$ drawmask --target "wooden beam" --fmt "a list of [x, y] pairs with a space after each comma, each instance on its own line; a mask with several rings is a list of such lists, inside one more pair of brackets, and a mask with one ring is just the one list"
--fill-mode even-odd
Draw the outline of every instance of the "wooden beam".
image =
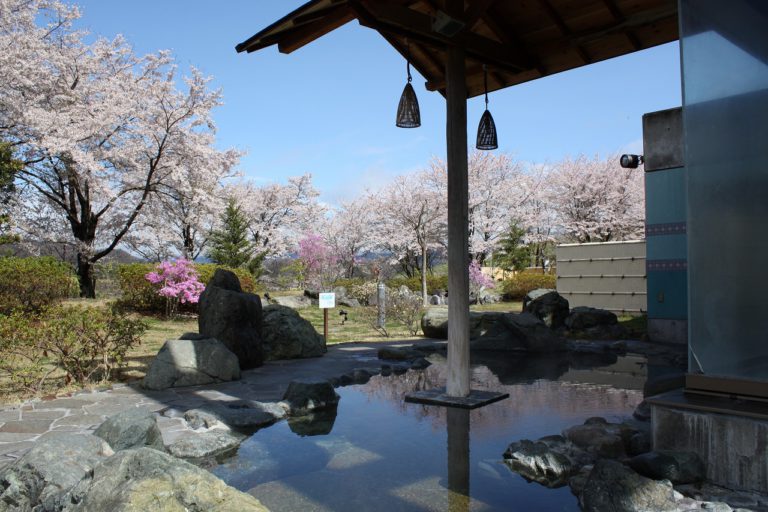
[[[466, 74], [465, 66], [466, 56], [463, 46], [450, 44], [447, 48], [446, 71], [447, 82], [446, 89], [447, 110], [446, 123], [448, 202], [448, 263], [450, 299], [449, 306], [447, 361], [448, 370], [446, 395], [456, 397], [467, 397], [470, 392], [469, 347], [469, 291], [468, 268], [468, 176]], [[456, 1], [449, 2], [455, 11], [458, 7]]]
[[281, 37], [278, 44], [278, 48], [281, 53], [289, 54], [296, 50], [351, 21], [355, 18], [354, 13], [348, 6], [343, 4], [326, 11], [323, 17], [314, 21], [298, 26], [290, 33]]
[[[615, 21], [621, 23], [625, 21], [625, 18], [623, 14], [613, 1], [614, 0], [603, 0], [603, 3], [609, 11], [611, 15]], [[642, 45], [635, 35], [630, 29], [623, 33], [625, 34], [630, 43], [636, 51], [641, 49]]]
[[472, 0], [464, 13], [463, 20], [465, 24], [464, 31], [471, 31], [480, 19], [483, 17], [496, 0]]
[[524, 58], [527, 65], [528, 69], [536, 69], [543, 77], [547, 74], [546, 70], [542, 64], [526, 49], [524, 44], [520, 41], [512, 30], [508, 26], [504, 26], [489, 12], [483, 16], [483, 21], [494, 34], [506, 45], [517, 48], [520, 53]]
[[[572, 31], [568, 27], [558, 13], [550, 3], [548, 0], [539, 0], [540, 4], [551, 20], [555, 23], [562, 35], [568, 37], [572, 35]], [[584, 63], [588, 64], [592, 63], [592, 59], [580, 45], [576, 44], [574, 46], [577, 53]]]
[[[367, 0], [364, 5], [374, 18], [373, 28], [380, 31], [385, 31], [408, 37], [439, 48], [444, 48], [448, 45], [458, 45], [463, 47], [468, 55], [472, 55], [479, 60], [490, 63], [513, 72], [525, 69], [524, 58], [520, 53], [517, 48], [509, 47], [487, 38], [470, 32], [461, 32], [450, 38], [433, 31], [431, 17], [413, 10], [384, 2]], [[360, 19], [361, 24], [367, 26], [368, 21]]]
[[[408, 49], [396, 39], [389, 34], [379, 30], [374, 26], [377, 25], [375, 18], [358, 0], [349, 0], [349, 4], [351, 8], [357, 16], [360, 24], [378, 31], [385, 40], [406, 60], [410, 59]], [[426, 78], [428, 83], [436, 78], [434, 75], [428, 72], [411, 61], [411, 63], [417, 70], [420, 74]], [[431, 63], [435, 64], [438, 70], [442, 65], [434, 56], [425, 49], [417, 45], [413, 45], [430, 58], [435, 60], [430, 60]]]

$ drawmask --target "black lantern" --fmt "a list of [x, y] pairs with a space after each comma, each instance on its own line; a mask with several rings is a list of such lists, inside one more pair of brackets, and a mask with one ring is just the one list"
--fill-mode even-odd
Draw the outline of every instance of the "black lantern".
[[398, 106], [396, 122], [396, 127], [407, 128], [415, 128], [420, 126], [420, 111], [416, 95], [411, 83], [412, 79], [410, 71], [410, 63], [408, 58], [407, 65], [407, 82], [402, 93]]
[[476, 148], [480, 150], [493, 150], [498, 148], [498, 144], [497, 133], [494, 121], [491, 114], [488, 109], [488, 97], [487, 74], [487, 69], [485, 65], [483, 66], [484, 76], [485, 98], [486, 108], [480, 120], [477, 135]]

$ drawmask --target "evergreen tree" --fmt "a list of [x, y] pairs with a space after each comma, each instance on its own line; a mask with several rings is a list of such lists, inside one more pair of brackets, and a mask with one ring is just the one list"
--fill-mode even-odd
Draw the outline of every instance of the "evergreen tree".
[[20, 163], [13, 158], [13, 153], [12, 148], [8, 143], [0, 142], [0, 245], [18, 241], [18, 237], [6, 233], [10, 219], [7, 208], [10, 199], [15, 190], [14, 181], [16, 173], [20, 170]]
[[511, 271], [512, 270], [520, 271], [526, 268], [530, 259], [530, 250], [523, 242], [526, 231], [520, 227], [513, 221], [500, 243], [501, 251], [494, 259], [496, 264], [505, 270]]
[[221, 220], [221, 228], [214, 230], [211, 234], [210, 248], [208, 256], [215, 263], [235, 268], [247, 266], [251, 260], [254, 249], [249, 237], [247, 220], [240, 207], [234, 199], [229, 199]]

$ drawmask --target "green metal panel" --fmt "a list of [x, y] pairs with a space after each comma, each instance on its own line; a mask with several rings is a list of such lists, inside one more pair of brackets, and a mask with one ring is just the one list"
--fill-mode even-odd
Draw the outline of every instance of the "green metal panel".
[[647, 288], [648, 314], [649, 318], [676, 319], [687, 319], [687, 271], [649, 271], [647, 278]]
[[646, 224], [650, 225], [686, 221], [686, 191], [685, 168], [675, 168], [661, 171], [646, 172], [645, 176], [646, 190]]

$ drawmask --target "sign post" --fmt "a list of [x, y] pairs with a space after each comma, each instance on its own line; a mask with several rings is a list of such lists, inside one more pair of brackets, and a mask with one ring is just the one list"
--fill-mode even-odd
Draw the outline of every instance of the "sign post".
[[335, 293], [319, 293], [319, 307], [323, 309], [324, 329], [324, 338], [327, 344], [328, 340], [328, 308], [335, 308]]

